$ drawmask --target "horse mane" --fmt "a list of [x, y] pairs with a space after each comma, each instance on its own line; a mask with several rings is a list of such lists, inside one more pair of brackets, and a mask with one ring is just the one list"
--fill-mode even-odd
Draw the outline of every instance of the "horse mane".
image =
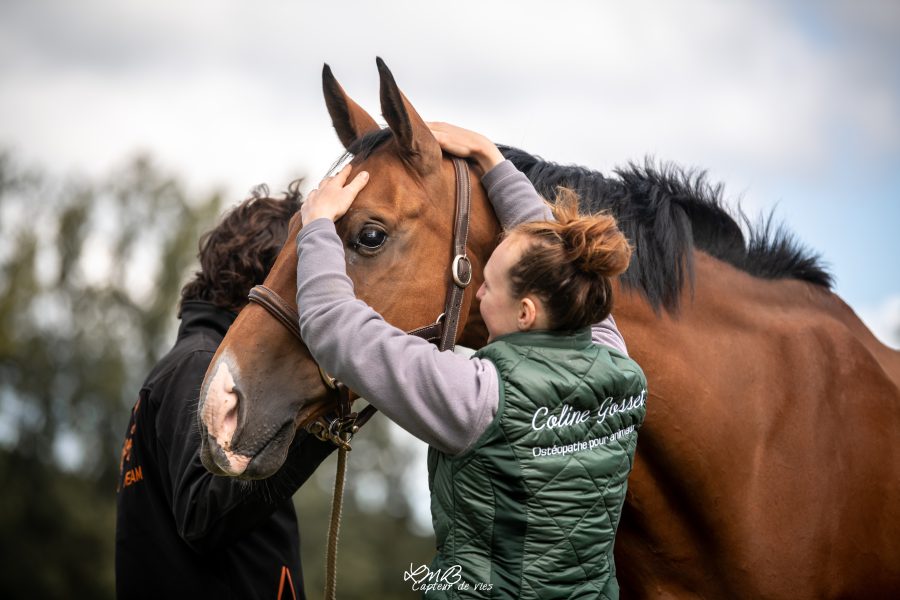
[[[609, 211], [617, 220], [620, 228], [636, 249], [631, 264], [621, 278], [623, 284], [642, 293], [657, 313], [662, 309], [674, 314], [678, 311], [680, 293], [686, 284], [694, 285], [693, 248], [698, 249], [751, 275], [767, 279], [797, 279], [830, 289], [834, 281], [818, 254], [805, 247], [783, 225], [774, 223], [772, 213], [754, 225], [738, 206], [736, 217], [725, 205], [722, 184], [710, 185], [704, 171], [685, 170], [669, 163], [658, 166], [648, 157], [642, 166], [630, 162], [627, 167], [614, 169], [614, 178], [581, 166], [553, 163], [514, 147], [499, 145], [500, 152], [530, 179], [539, 193], [546, 198], [555, 199], [559, 187], [571, 188], [578, 193], [582, 212]], [[334, 165], [332, 171], [349, 157], [366, 158], [393, 137], [390, 129], [385, 128], [360, 137]], [[748, 231], [746, 238], [740, 224]]]
[[[531, 180], [540, 194], [549, 199], [555, 198], [559, 187], [571, 188], [578, 193], [582, 212], [609, 211], [617, 220], [620, 228], [636, 249], [631, 264], [621, 279], [627, 287], [639, 290], [657, 313], [663, 308], [672, 313], [678, 312], [680, 291], [689, 282], [693, 288], [693, 249], [697, 248], [753, 276], [768, 279], [794, 278], [830, 289], [833, 282], [819, 255], [803, 246], [782, 224], [774, 224], [772, 213], [754, 225], [738, 206], [736, 218], [724, 205], [722, 184], [710, 185], [703, 171], [685, 170], [669, 163], [658, 166], [648, 157], [642, 166], [630, 162], [627, 167], [614, 169], [615, 177], [606, 177], [599, 172], [578, 166], [553, 163], [513, 147], [499, 146], [503, 154]], [[748, 234], [747, 239], [738, 221], [742, 222]]]

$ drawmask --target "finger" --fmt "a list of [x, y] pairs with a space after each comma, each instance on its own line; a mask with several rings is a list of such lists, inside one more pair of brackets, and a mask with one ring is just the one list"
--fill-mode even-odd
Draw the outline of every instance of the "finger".
[[442, 148], [446, 150], [447, 141], [447, 137], [442, 131], [432, 130], [432, 134], [438, 143]]
[[454, 139], [454, 132], [448, 129], [440, 128], [434, 128], [430, 130], [432, 134], [435, 138], [440, 144], [452, 143]]
[[445, 151], [451, 154], [462, 157], [466, 157], [470, 154], [471, 150], [470, 148], [454, 139], [450, 136], [446, 134], [438, 133], [435, 138], [441, 148]]
[[354, 198], [365, 186], [368, 182], [369, 178], [369, 174], [365, 171], [360, 171], [346, 187], [346, 189], [350, 190]]
[[325, 176], [320, 182], [318, 187], [321, 189], [326, 187], [334, 178], [334, 176]]
[[432, 134], [436, 140], [440, 145], [446, 149], [448, 146], [452, 146], [454, 143], [454, 139], [450, 133], [442, 130], [432, 130]]
[[340, 186], [340, 188], [344, 186], [347, 180], [352, 169], [352, 165], [348, 163], [344, 168], [333, 177], [334, 182]]

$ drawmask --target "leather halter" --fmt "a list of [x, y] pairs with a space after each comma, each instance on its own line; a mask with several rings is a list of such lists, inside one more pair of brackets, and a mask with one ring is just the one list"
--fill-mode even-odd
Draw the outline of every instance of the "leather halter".
[[[454, 348], [465, 291], [472, 278], [472, 269], [466, 250], [471, 208], [471, 192], [468, 166], [464, 160], [452, 157], [456, 179], [456, 209], [453, 246], [454, 257], [451, 266], [452, 283], [449, 287], [443, 313], [431, 324], [406, 332], [436, 344], [441, 351]], [[331, 441], [340, 447], [349, 450], [352, 435], [378, 411], [371, 403], [358, 413], [351, 411], [350, 388], [329, 375], [319, 366], [319, 372], [325, 385], [338, 393], [337, 410], [319, 417], [305, 428], [323, 441]], [[249, 291], [248, 300], [264, 308], [299, 340], [303, 342], [299, 324], [299, 313], [274, 291], [263, 285], [257, 285]]]

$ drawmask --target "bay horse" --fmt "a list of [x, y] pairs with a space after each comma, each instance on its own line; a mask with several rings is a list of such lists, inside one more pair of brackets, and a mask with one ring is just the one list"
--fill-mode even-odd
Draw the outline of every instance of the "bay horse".
[[[649, 400], [614, 551], [624, 598], [900, 598], [900, 354], [879, 343], [850, 308], [830, 290], [831, 280], [816, 258], [769, 220], [749, 228], [749, 238], [723, 205], [721, 187], [707, 184], [704, 176], [665, 167], [631, 165], [610, 178], [586, 168], [557, 165], [511, 147], [502, 150], [547, 198], [561, 185], [577, 190], [585, 210], [611, 210], [636, 249], [632, 265], [615, 288], [615, 316], [632, 355], [648, 375]], [[322, 75], [326, 104], [338, 135], [352, 159], [355, 171], [368, 170], [371, 179], [337, 229], [345, 244], [348, 271], [357, 295], [399, 328], [409, 330], [435, 321], [449, 285], [455, 180], [451, 163], [379, 58], [381, 108], [389, 128], [384, 129], [343, 91], [326, 65]], [[201, 392], [200, 414], [204, 464], [216, 473], [253, 479], [268, 476], [281, 465], [294, 432], [333, 407], [335, 397], [306, 348], [269, 313], [253, 303], [242, 311], [214, 356]], [[467, 246], [474, 281], [465, 293], [457, 342], [477, 349], [487, 338], [474, 295], [500, 230], [483, 190], [473, 172], [471, 229]], [[265, 283], [295, 311], [297, 214], [288, 239]], [[222, 386], [210, 403], [210, 386]]]

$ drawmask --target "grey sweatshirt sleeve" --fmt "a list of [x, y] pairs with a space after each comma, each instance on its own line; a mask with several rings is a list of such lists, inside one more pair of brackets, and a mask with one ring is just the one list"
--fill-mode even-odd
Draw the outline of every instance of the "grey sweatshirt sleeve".
[[503, 229], [507, 230], [521, 223], [542, 220], [553, 220], [552, 212], [547, 204], [536, 191], [530, 180], [509, 161], [505, 160], [494, 167], [482, 177], [482, 183], [487, 192], [494, 210]]
[[347, 277], [343, 245], [332, 222], [327, 219], [317, 219], [302, 228], [297, 238], [298, 259], [297, 302], [304, 309], [299, 313], [301, 333], [315, 359], [321, 367], [364, 397], [392, 420], [415, 436], [445, 453], [455, 455], [465, 450], [477, 440], [495, 416], [499, 400], [498, 376], [492, 362], [481, 359], [470, 359], [449, 351], [442, 352], [425, 340], [409, 335], [385, 322], [379, 314], [355, 296], [352, 281]]
[[626, 356], [628, 356], [627, 348], [623, 337], [619, 331], [611, 313], [607, 318], [600, 322], [592, 325], [592, 339], [593, 343], [603, 345], [614, 348]]

